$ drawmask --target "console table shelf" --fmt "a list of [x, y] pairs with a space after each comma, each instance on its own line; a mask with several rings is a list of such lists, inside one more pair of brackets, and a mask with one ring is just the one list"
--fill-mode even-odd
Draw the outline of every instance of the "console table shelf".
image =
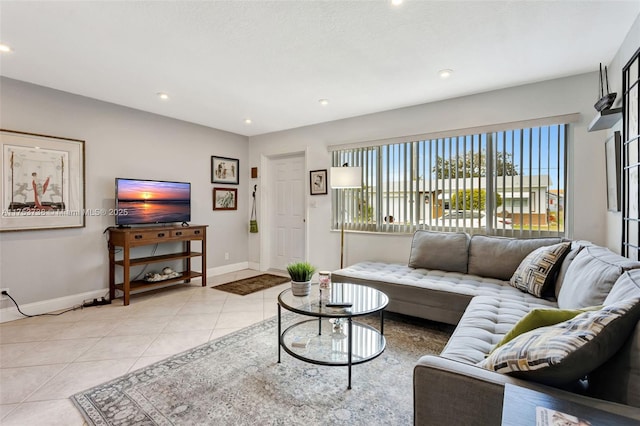
[[[193, 251], [191, 252], [185, 252], [172, 254], [153, 256], [130, 259], [129, 266], [134, 266], [152, 263], [158, 263], [170, 260], [183, 259], [202, 256], [202, 253]], [[118, 260], [114, 262], [118, 265], [123, 266], [124, 264], [124, 260]]]
[[[188, 227], [173, 226], [130, 228], [110, 228], [108, 245], [109, 251], [109, 278], [110, 298], [114, 300], [116, 290], [123, 291], [123, 305], [129, 305], [131, 291], [150, 289], [176, 283], [190, 283], [191, 279], [202, 277], [202, 286], [206, 286], [206, 226], [200, 225], [192, 225]], [[131, 280], [131, 274], [130, 270], [132, 267], [176, 260], [182, 260], [183, 268], [181, 276], [159, 281]], [[146, 246], [166, 243], [182, 243], [182, 250], [174, 253], [143, 257], [131, 258], [130, 250], [135, 247]], [[191, 258], [201, 257], [202, 272], [191, 270]], [[123, 283], [115, 283], [115, 266], [121, 267], [123, 274]], [[200, 243], [200, 252], [190, 250], [192, 240]], [[122, 259], [115, 260], [116, 247], [122, 247]]]

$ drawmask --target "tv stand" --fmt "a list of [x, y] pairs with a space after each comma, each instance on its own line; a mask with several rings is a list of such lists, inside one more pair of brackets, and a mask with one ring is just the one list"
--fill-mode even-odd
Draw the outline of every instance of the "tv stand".
[[[109, 283], [110, 299], [114, 300], [116, 289], [123, 292], [123, 305], [129, 305], [131, 291], [144, 290], [163, 286], [174, 283], [190, 283], [191, 279], [198, 277], [202, 277], [202, 287], [206, 286], [206, 225], [192, 225], [188, 227], [176, 226], [148, 227], [140, 228], [110, 228], [108, 245], [109, 253]], [[166, 262], [174, 260], [183, 260], [183, 270], [180, 276], [160, 281], [131, 280], [131, 267], [155, 263]], [[165, 243], [178, 243], [182, 243], [182, 251], [175, 253], [136, 258], [130, 258], [130, 248]], [[191, 260], [195, 257], [201, 257], [201, 272], [191, 271]], [[115, 265], [122, 267], [123, 275], [123, 283], [115, 284]], [[201, 252], [191, 251], [191, 241], [199, 241], [201, 246]], [[116, 247], [122, 247], [122, 260], [115, 260]]]

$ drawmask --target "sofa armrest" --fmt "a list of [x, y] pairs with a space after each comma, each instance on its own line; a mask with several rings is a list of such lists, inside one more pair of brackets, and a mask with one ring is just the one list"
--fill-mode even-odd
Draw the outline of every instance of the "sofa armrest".
[[517, 384], [521, 381], [502, 374], [489, 371], [475, 366], [433, 355], [422, 356], [414, 368], [413, 380], [414, 390], [414, 424], [419, 426], [428, 425], [459, 425], [500, 425], [502, 416], [502, 406], [505, 382]]
[[602, 410], [640, 420], [640, 412], [638, 408], [584, 396], [515, 378], [468, 364], [433, 355], [422, 356], [414, 368], [413, 380], [414, 390], [414, 424], [418, 426], [429, 425], [475, 425], [488, 426], [501, 424], [505, 384], [507, 383], [531, 389]]

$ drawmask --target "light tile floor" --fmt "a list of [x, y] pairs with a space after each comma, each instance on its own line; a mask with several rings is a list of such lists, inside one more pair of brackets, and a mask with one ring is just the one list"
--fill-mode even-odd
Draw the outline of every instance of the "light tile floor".
[[239, 296], [210, 288], [211, 286], [261, 274], [251, 269], [209, 278], [207, 287], [197, 284], [172, 287], [152, 294], [144, 294], [133, 297], [130, 306], [124, 306], [119, 298], [113, 304], [68, 312], [59, 316], [43, 316], [23, 319], [0, 324], [0, 422], [1, 426], [20, 425], [60, 425], [69, 426], [86, 424], [68, 397], [73, 394], [263, 320], [278, 314], [276, 300], [278, 293], [288, 287], [288, 283], [245, 296]]

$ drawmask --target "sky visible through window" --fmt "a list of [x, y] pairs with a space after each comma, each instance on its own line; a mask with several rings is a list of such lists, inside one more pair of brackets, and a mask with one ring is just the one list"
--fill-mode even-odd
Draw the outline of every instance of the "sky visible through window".
[[[565, 136], [561, 126], [547, 126], [535, 128], [492, 133], [494, 152], [506, 154], [505, 158], [513, 164], [518, 174], [523, 176], [536, 175], [548, 175], [551, 179], [550, 189], [557, 189], [564, 176], [564, 152]], [[421, 181], [425, 176], [429, 179], [437, 179], [436, 173], [432, 170], [436, 165], [437, 158], [448, 159], [464, 158], [465, 152], [487, 153], [487, 134], [450, 138], [432, 140], [425, 144], [418, 144], [416, 168], [413, 172]], [[403, 181], [407, 172], [406, 163], [411, 157], [405, 144], [396, 144], [382, 147], [381, 153], [382, 159], [383, 184], [390, 182], [391, 184]], [[378, 155], [376, 150], [370, 150], [368, 154], [368, 164], [375, 164]], [[377, 180], [377, 170], [372, 170], [370, 174], [371, 185]]]

